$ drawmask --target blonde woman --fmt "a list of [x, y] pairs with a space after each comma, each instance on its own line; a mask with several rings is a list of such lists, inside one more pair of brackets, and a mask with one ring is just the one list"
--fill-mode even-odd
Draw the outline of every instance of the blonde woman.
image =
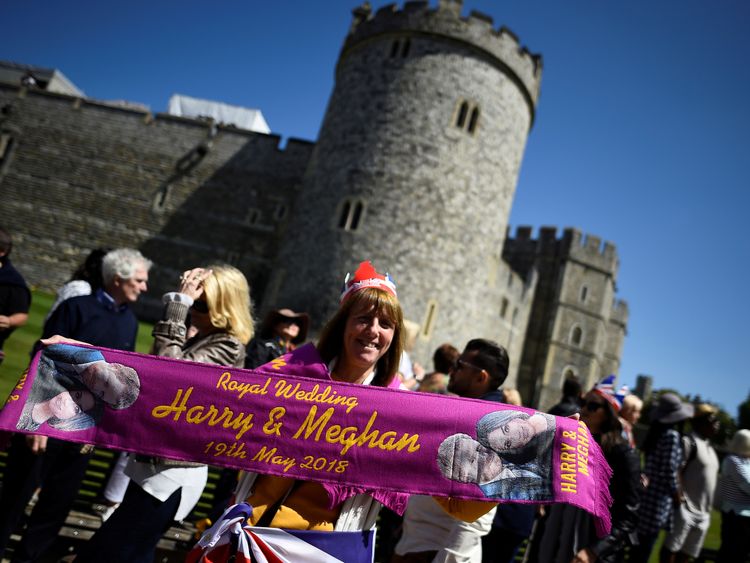
[[[248, 282], [240, 271], [228, 264], [188, 270], [182, 275], [179, 290], [164, 295], [165, 308], [163, 318], [153, 328], [153, 353], [160, 356], [234, 367], [243, 367], [246, 343], [253, 337], [253, 326]], [[76, 559], [77, 562], [101, 561], [106, 563], [125, 562], [153, 562], [156, 544], [173, 520], [182, 520], [188, 515], [199, 499], [206, 483], [207, 467], [201, 464], [137, 456], [130, 459], [125, 470], [131, 481], [121, 505], [84, 547]], [[197, 333], [188, 339], [186, 320], [189, 312]]]

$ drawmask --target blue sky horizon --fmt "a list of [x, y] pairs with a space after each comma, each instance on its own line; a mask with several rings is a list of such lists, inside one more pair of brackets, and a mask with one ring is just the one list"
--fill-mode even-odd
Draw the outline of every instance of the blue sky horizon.
[[[566, 4], [549, 0], [498, 3], [490, 0], [464, 0], [463, 14], [475, 9], [494, 17], [494, 27], [508, 26], [529, 50], [544, 57], [541, 91], [535, 122], [530, 132], [510, 220], [511, 230], [521, 225], [577, 228], [615, 243], [620, 259], [617, 297], [629, 302], [630, 318], [618, 382], [634, 386], [637, 374], [653, 375], [655, 388], [668, 388], [714, 401], [736, 417], [738, 405], [750, 394], [750, 384], [743, 374], [744, 344], [750, 334], [744, 324], [750, 313], [744, 290], [750, 271], [750, 239], [745, 231], [745, 216], [750, 208], [750, 173], [747, 166], [750, 124], [750, 2], [727, 0], [719, 4], [696, 0], [653, 2], [639, 0], [615, 5], [586, 0]], [[176, 93], [261, 109], [274, 134], [310, 140], [316, 139], [334, 81], [334, 67], [357, 1], [251, 3], [231, 0], [210, 8], [193, 0], [171, 5], [136, 0], [115, 6], [89, 0], [31, 3], [12, 0], [3, 7], [7, 18], [0, 59], [59, 69], [90, 97], [106, 100], [120, 99], [147, 104], [153, 112], [165, 111], [170, 94]], [[387, 3], [376, 0], [374, 10]]]

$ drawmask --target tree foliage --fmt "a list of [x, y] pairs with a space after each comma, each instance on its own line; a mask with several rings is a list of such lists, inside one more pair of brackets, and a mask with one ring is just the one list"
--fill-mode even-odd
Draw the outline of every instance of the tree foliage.
[[750, 429], [750, 392], [747, 398], [744, 402], [739, 405], [738, 410], [738, 422], [737, 426], [741, 429]]

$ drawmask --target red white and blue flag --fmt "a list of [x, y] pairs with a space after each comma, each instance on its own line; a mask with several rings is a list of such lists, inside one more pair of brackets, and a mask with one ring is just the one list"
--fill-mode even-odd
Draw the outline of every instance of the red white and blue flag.
[[233, 555], [235, 563], [290, 563], [302, 561], [309, 563], [371, 563], [374, 559], [374, 530], [351, 532], [343, 532], [292, 530], [247, 526], [243, 525], [253, 510], [246, 502], [229, 507], [217, 523], [205, 532], [186, 558], [186, 563], [223, 563], [230, 560]]

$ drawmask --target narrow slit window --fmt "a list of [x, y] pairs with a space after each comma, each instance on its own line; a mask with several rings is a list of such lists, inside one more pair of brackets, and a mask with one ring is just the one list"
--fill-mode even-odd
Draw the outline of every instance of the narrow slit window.
[[583, 332], [579, 326], [574, 326], [571, 332], [571, 336], [570, 340], [572, 344], [576, 346], [580, 346], [582, 342]]
[[343, 202], [341, 206], [340, 214], [338, 218], [337, 227], [342, 230], [353, 231], [357, 230], [362, 223], [365, 212], [365, 203], [359, 199], [346, 198]]
[[475, 132], [479, 117], [480, 112], [478, 107], [474, 107], [471, 112], [469, 120], [468, 128], [468, 132], [473, 134]]
[[3, 132], [4, 133], [0, 133], [0, 176], [4, 175], [7, 171], [10, 164], [13, 152], [15, 148], [15, 140], [11, 134]]
[[504, 297], [502, 300], [501, 304], [500, 317], [504, 319], [505, 319], [506, 316], [509, 303], [508, 299]]
[[456, 126], [459, 128], [463, 128], [465, 124], [468, 111], [468, 103], [464, 101], [461, 104], [458, 114], [456, 122]]
[[410, 49], [410, 39], [406, 38], [404, 41], [403, 47], [401, 53], [402, 58], [406, 58], [408, 56]]
[[399, 52], [400, 42], [399, 40], [394, 40], [392, 44], [390, 56], [391, 58], [395, 58]]
[[588, 289], [585, 285], [581, 287], [580, 294], [580, 302], [585, 303], [587, 298], [588, 293]]
[[359, 224], [362, 214], [363, 209], [363, 205], [361, 202], [357, 202], [354, 207], [352, 214], [351, 221], [349, 226], [349, 230], [355, 230], [358, 228]]
[[283, 203], [278, 203], [275, 209], [274, 216], [276, 220], [281, 220], [285, 218], [287, 214], [287, 206]]
[[347, 199], [342, 207], [338, 225], [340, 229], [346, 229], [349, 221], [349, 216], [351, 209], [351, 204]]
[[432, 334], [436, 317], [437, 307], [437, 302], [433, 300], [430, 300], [427, 305], [427, 309], [425, 315], [425, 319], [423, 324], [422, 333], [422, 338], [429, 338]]
[[260, 218], [260, 211], [254, 208], [247, 211], [245, 221], [247, 225], [253, 225], [257, 224]]

